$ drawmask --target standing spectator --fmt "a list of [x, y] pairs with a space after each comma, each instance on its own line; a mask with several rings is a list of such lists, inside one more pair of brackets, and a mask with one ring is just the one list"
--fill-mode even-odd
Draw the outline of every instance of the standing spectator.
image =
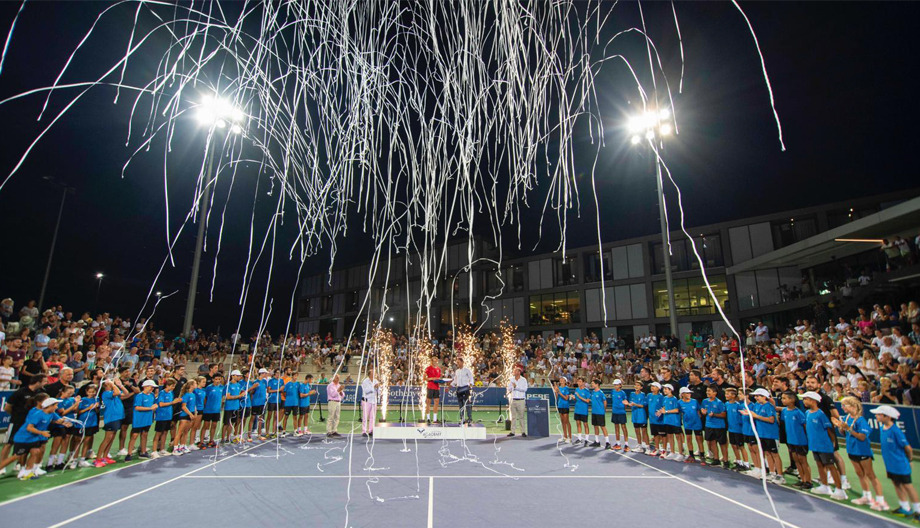
[[12, 358], [12, 368], [18, 373], [21, 369], [27, 356], [27, 351], [22, 346], [22, 339], [14, 336], [11, 340], [9, 344], [5, 355]]
[[[0, 460], [4, 460], [8, 457], [13, 445], [13, 439], [16, 433], [25, 421], [28, 413], [32, 406], [32, 397], [36, 395], [42, 388], [45, 382], [45, 376], [40, 374], [30, 379], [29, 383], [23, 386], [11, 395], [6, 401], [4, 407], [4, 411], [8, 413], [10, 417], [9, 426], [6, 433], [5, 444], [0, 452]], [[5, 468], [0, 469], [0, 475], [5, 474]]]
[[10, 390], [12, 385], [18, 385], [21, 383], [19, 379], [15, 379], [15, 371], [12, 367], [12, 357], [8, 355], [3, 355], [0, 365], [0, 391], [6, 391]]
[[768, 327], [760, 320], [754, 330], [755, 336], [755, 343], [765, 343], [770, 339]]
[[24, 361], [20, 373], [20, 377], [25, 385], [30, 385], [32, 377], [40, 375], [44, 376], [47, 369], [41, 351], [35, 350], [29, 360]]
[[[30, 300], [26, 305], [21, 308], [19, 313], [20, 317], [20, 321], [23, 325], [29, 328], [34, 328], [35, 323], [38, 319], [39, 313], [35, 300]], [[23, 318], [28, 318], [25, 323], [22, 323]]]
[[341, 436], [337, 431], [337, 427], [339, 422], [341, 407], [341, 403], [344, 393], [344, 388], [340, 383], [340, 378], [338, 374], [335, 374], [331, 382], [327, 387], [328, 416], [327, 419], [327, 437], [336, 437]]
[[14, 308], [14, 301], [10, 298], [4, 298], [0, 303], [0, 320], [4, 323], [8, 323], [12, 316]]
[[74, 373], [73, 383], [78, 384], [82, 383], [85, 377], [86, 365], [82, 360], [83, 355], [82, 352], [76, 351], [70, 359], [65, 363]]
[[522, 377], [520, 368], [515, 368], [513, 379], [509, 381], [507, 388], [510, 400], [511, 423], [511, 432], [506, 436], [514, 437], [516, 428], [520, 430], [522, 437], [526, 437], [526, 393], [528, 389], [528, 384], [526, 378]]
[[60, 376], [58, 380], [48, 384], [44, 387], [44, 391], [51, 397], [56, 398], [62, 393], [65, 387], [71, 387], [74, 377], [74, 371], [67, 366], [60, 371]]

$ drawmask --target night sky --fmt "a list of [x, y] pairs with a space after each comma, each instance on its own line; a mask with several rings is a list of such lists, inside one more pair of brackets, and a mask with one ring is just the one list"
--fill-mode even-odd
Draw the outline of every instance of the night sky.
[[[761, 44], [782, 123], [787, 152], [781, 152], [758, 56], [743, 17], [728, 3], [677, 3], [685, 56], [684, 91], [676, 94], [681, 61], [669, 3], [644, 4], [647, 19], [673, 87], [681, 134], [667, 143], [665, 157], [683, 191], [689, 224], [697, 225], [914, 187], [917, 180], [910, 158], [918, 149], [913, 77], [918, 62], [914, 27], [920, 11], [918, 3], [744, 2]], [[120, 170], [138, 144], [125, 145], [131, 98], [123, 97], [116, 107], [112, 89], [102, 88], [90, 92], [42, 139], [22, 168], [0, 192], [4, 244], [0, 261], [0, 297], [13, 297], [17, 304], [38, 296], [62, 191], [42, 178], [50, 175], [76, 189], [67, 199], [45, 305], [60, 304], [77, 313], [93, 308], [97, 290], [96, 271], [105, 273], [98, 308], [135, 317], [166, 254], [162, 149], [138, 157], [123, 179]], [[604, 241], [656, 232], [658, 224], [656, 196], [647, 158], [630, 147], [626, 134], [618, 126], [637, 102], [622, 67], [609, 66], [597, 81], [608, 130], [596, 173]], [[85, 2], [28, 3], [14, 34], [0, 79], [0, 99], [51, 84], [104, 4]], [[239, 299], [256, 183], [255, 173], [230, 200], [212, 303], [208, 300], [215, 254], [213, 242], [203, 260], [196, 324], [228, 335], [240, 317]], [[45, 97], [37, 95], [0, 105], [3, 140], [0, 144], [0, 179], [6, 176], [38, 134], [76, 92], [52, 98], [51, 113], [36, 121]], [[170, 215], [175, 227], [189, 209], [193, 182], [203, 154], [200, 132], [179, 131], [170, 162]], [[124, 53], [134, 11], [129, 7], [120, 26], [110, 22], [84, 47], [65, 83], [97, 77]], [[176, 248], [176, 267], [168, 266], [156, 289], [176, 295], [162, 303], [156, 322], [172, 332], [181, 327], [196, 226], [190, 226]], [[270, 330], [283, 330], [298, 266], [284, 260], [293, 235], [290, 224], [283, 228], [270, 293], [275, 300]], [[569, 246], [595, 244], [593, 205], [586, 176], [581, 178], [582, 220], [569, 226]], [[242, 324], [245, 332], [256, 327], [266, 275], [259, 270]], [[612, 29], [638, 24], [635, 5], [622, 3]], [[4, 38], [20, 4], [0, 2], [0, 26]], [[578, 145], [585, 175], [595, 148], [586, 136]], [[341, 257], [352, 262], [369, 257], [359, 239]], [[537, 251], [553, 250], [559, 234], [549, 229]], [[308, 272], [328, 267], [328, 257], [319, 256], [306, 263]], [[637, 37], [623, 42], [624, 50], [642, 50]], [[155, 68], [157, 56], [147, 64], [138, 59], [132, 68]], [[648, 67], [641, 53], [632, 56], [637, 68]], [[259, 198], [257, 214], [272, 203]], [[525, 239], [525, 248], [537, 241]]]

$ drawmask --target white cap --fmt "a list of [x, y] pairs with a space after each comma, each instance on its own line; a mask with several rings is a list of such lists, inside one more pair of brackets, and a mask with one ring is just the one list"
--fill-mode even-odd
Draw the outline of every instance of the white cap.
[[61, 400], [54, 398], [50, 397], [45, 399], [42, 403], [42, 408], [47, 408], [55, 404], [57, 404], [61, 402]]
[[268, 370], [264, 368], [260, 368], [258, 372], [260, 374], [265, 373], [269, 373], [269, 371]]
[[663, 385], [662, 388], [667, 388], [673, 391], [674, 389], [674, 387], [672, 385], [668, 383]]
[[689, 388], [685, 387], [681, 387], [679, 391], [679, 394], [692, 393], [692, 392]]
[[770, 397], [771, 395], [769, 391], [763, 388], [759, 388], [752, 392], [753, 396], [757, 396]]
[[142, 384], [142, 387], [148, 387], [148, 386], [156, 388], [158, 385], [154, 380], [148, 379], [149, 380], [145, 380]]
[[889, 405], [882, 405], [878, 407], [870, 410], [871, 413], [876, 414], [880, 414], [888, 416], [894, 419], [898, 419], [901, 413], [895, 408]]
[[240, 370], [236, 369], [230, 372], [230, 376], [242, 376], [242, 374]]
[[652, 382], [650, 386], [660, 388], [658, 389], [662, 388], [661, 384], [659, 382], [655, 381], [656, 382]]
[[820, 402], [822, 398], [820, 394], [814, 391], [808, 391], [808, 392], [803, 393], [802, 398], [809, 398], [814, 400]]
[[622, 381], [619, 379], [615, 379], [613, 383], [613, 385], [622, 385]]

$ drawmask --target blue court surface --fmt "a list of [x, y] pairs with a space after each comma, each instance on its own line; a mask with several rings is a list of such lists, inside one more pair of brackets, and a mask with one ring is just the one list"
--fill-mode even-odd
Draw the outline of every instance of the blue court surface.
[[[725, 470], [658, 460], [641, 454], [625, 454], [567, 445], [560, 450], [553, 438], [532, 439], [493, 437], [484, 441], [369, 441], [357, 435], [351, 451], [347, 437], [334, 440], [313, 436], [221, 449], [153, 460], [0, 505], [0, 517], [6, 527], [181, 527], [194, 525], [205, 527], [307, 526], [314, 527], [465, 527], [487, 525], [514, 527], [555, 527], [575, 524], [632, 526], [665, 525], [747, 528], [780, 526], [758, 480]], [[877, 526], [894, 528], [902, 525], [838, 503], [772, 485], [770, 489], [780, 517], [788, 528]]]

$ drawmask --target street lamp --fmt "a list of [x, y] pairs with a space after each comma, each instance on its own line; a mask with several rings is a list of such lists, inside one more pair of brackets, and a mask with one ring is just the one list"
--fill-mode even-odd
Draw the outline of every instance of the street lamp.
[[98, 309], [98, 303], [100, 295], [101, 290], [102, 280], [105, 276], [102, 272], [98, 272], [94, 275], [98, 282], [96, 295], [94, 303], [93, 312], [94, 317]]
[[[209, 195], [208, 188], [213, 177], [213, 146], [209, 145], [205, 173], [205, 182], [199, 202], [198, 229], [188, 296], [183, 328], [183, 336], [188, 337], [191, 333], [197, 288], [205, 226], [205, 216], [209, 207]], [[229, 100], [213, 95], [205, 95], [197, 107], [196, 112], [196, 118], [200, 126], [207, 127], [210, 133], [220, 129], [229, 129], [230, 133], [239, 134], [243, 132], [242, 125], [245, 119], [245, 113], [240, 109], [235, 107]]]
[[[631, 144], [637, 145], [645, 140], [651, 148], [653, 155], [650, 159], [654, 162], [658, 197], [663, 259], [668, 297], [670, 329], [672, 336], [678, 336], [677, 317], [669, 249], [662, 175], [661, 168], [657, 155], [664, 137], [669, 136], [672, 132], [671, 113], [668, 108], [657, 110], [650, 110], [629, 119], [628, 124], [628, 129], [631, 134]], [[659, 148], [655, 148], [654, 141], [658, 141]]]

